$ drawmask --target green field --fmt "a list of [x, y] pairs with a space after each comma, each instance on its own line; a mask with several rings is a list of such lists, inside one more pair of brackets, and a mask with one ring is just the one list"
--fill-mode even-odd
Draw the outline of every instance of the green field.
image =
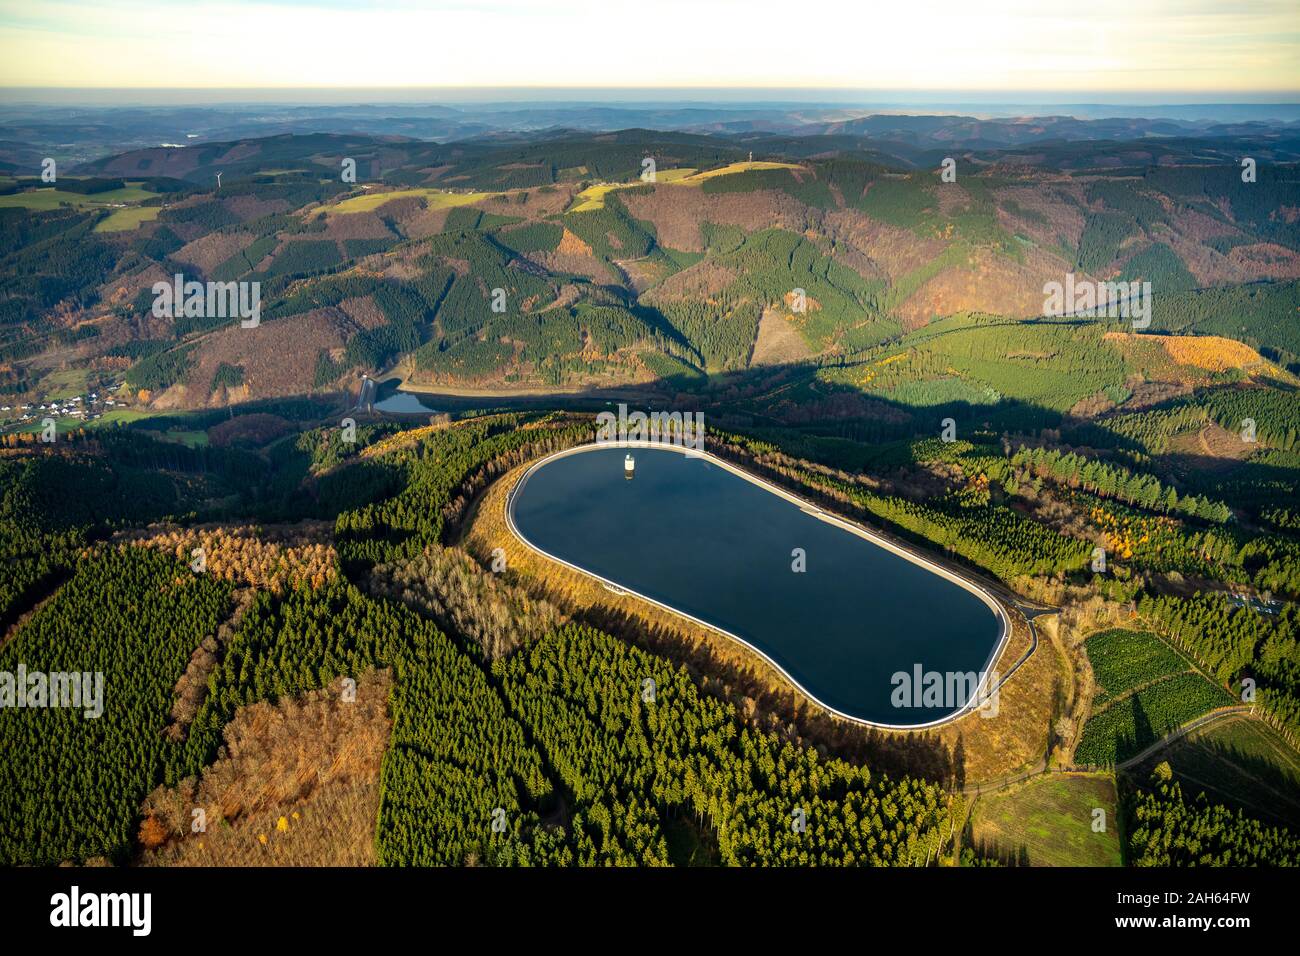
[[59, 369], [48, 374], [41, 380], [41, 387], [47, 394], [47, 398], [54, 399], [63, 399], [77, 396], [85, 393], [88, 388], [89, 371], [84, 369]]
[[[981, 795], [972, 809], [970, 835], [976, 847], [1005, 861], [1036, 866], [1118, 866], [1122, 863], [1115, 783], [1107, 774], [1052, 774], [1039, 776], [998, 793]], [[1105, 832], [1093, 832], [1094, 809], [1105, 810]]]
[[205, 447], [210, 443], [206, 431], [201, 431], [174, 429], [161, 432], [154, 432], [146, 431], [146, 433], [155, 436], [164, 441], [171, 441], [191, 447]]
[[88, 424], [95, 426], [111, 425], [119, 422], [128, 423], [153, 417], [158, 413], [132, 408], [114, 408], [103, 413], [101, 418]]
[[65, 203], [81, 209], [102, 207], [109, 204], [139, 202], [153, 198], [159, 194], [138, 187], [128, 186], [123, 188], [88, 195], [63, 191], [56, 188], [43, 188], [25, 191], [0, 197], [0, 209], [17, 207], [40, 211], [54, 210]]
[[698, 173], [694, 168], [684, 167], [659, 170], [656, 171], [656, 183], [671, 183], [685, 181]]
[[[2, 429], [3, 433], [28, 434], [35, 434], [41, 432], [43, 428], [44, 415], [36, 419], [11, 426], [7, 426]], [[55, 417], [56, 432], [61, 435], [88, 424], [77, 419], [68, 417]]]
[[[57, 434], [63, 435], [78, 429], [93, 429], [120, 424], [128, 424], [159, 416], [161, 413], [133, 408], [114, 408], [104, 411], [99, 419], [82, 420], [71, 417], [56, 417]], [[140, 429], [145, 433], [156, 439], [175, 442], [193, 447], [199, 447], [208, 445], [207, 431], [203, 430], [173, 428], [164, 430], [158, 429]], [[43, 417], [7, 428], [0, 422], [0, 433], [36, 433], [41, 431]]]
[[128, 231], [136, 229], [144, 222], [156, 219], [162, 208], [158, 206], [140, 206], [115, 210], [106, 218], [97, 224], [94, 231], [102, 233]]
[[[1058, 322], [1013, 323], [994, 317], [959, 314], [938, 319], [865, 357], [875, 360], [903, 356], [887, 366], [876, 366], [869, 377], [861, 367], [822, 370], [820, 378], [886, 395], [899, 386], [908, 385], [907, 402], [935, 404], [951, 400], [954, 379], [960, 382], [971, 396], [992, 395], [1063, 412], [1084, 398], [1124, 384], [1137, 366], [1103, 338], [1106, 330], [1102, 325], [1074, 325]], [[943, 269], [964, 269], [962, 244], [955, 244], [936, 259], [898, 278], [879, 300], [879, 307], [889, 314]]]
[[[60, 433], [77, 428], [94, 428], [121, 423], [128, 423], [154, 417], [159, 413], [131, 408], [114, 408], [104, 412], [101, 418], [85, 421], [69, 417], [56, 419], [56, 427]], [[5, 430], [20, 433], [35, 433], [41, 430], [40, 418]]]
[[1186, 794], [1191, 797], [1203, 791], [1212, 802], [1240, 807], [1249, 813], [1292, 828], [1300, 828], [1300, 756], [1267, 725], [1245, 716], [1233, 715], [1197, 730], [1167, 749], [1153, 755], [1132, 771], [1136, 779], [1146, 779], [1156, 764], [1167, 760]]

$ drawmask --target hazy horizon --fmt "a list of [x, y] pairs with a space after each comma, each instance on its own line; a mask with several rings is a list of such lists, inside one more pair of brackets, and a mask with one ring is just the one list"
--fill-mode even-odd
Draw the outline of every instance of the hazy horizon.
[[1300, 104], [1300, 89], [1246, 91], [1202, 90], [1175, 92], [1144, 90], [1095, 90], [943, 89], [939, 88], [887, 89], [805, 86], [675, 86], [667, 85], [628, 87], [595, 85], [561, 86], [540, 84], [532, 86], [234, 86], [212, 87], [150, 86], [94, 87], [78, 86], [0, 85], [0, 95], [30, 95], [40, 98], [100, 99], [121, 106], [120, 96], [127, 93], [158, 104], [214, 102], [356, 104], [430, 102], [479, 104], [490, 103], [686, 103], [746, 105], [843, 105], [964, 103], [970, 105], [1033, 104], [1164, 106], [1266, 104]]
[[1143, 90], [1156, 99], [1213, 89], [1231, 97], [1300, 89], [1300, 9], [1288, 0], [1256, 0], [1248, 6], [1207, 4], [1198, 0], [1096, 0], [1083, 9], [1068, 0], [1005, 0], [973, 9], [958, 0], [917, 0], [903, 7], [872, 8], [837, 0], [811, 0], [794, 9], [778, 0], [752, 0], [742, 6], [713, 0], [572, 0], [562, 3], [521, 0], [397, 2], [359, 6], [346, 0], [123, 0], [49, 0], [38, 7], [0, 0], [0, 86], [120, 89], [158, 87], [161, 76], [195, 89], [448, 87], [765, 88], [912, 90], [1043, 90], [1113, 92]]
[[327, 88], [124, 88], [120, 89], [0, 87], [0, 107], [20, 113], [27, 109], [55, 109], [68, 111], [193, 109], [343, 111], [391, 110], [402, 115], [449, 109], [487, 114], [510, 111], [603, 109], [632, 111], [687, 110], [742, 112], [818, 110], [853, 117], [881, 114], [970, 116], [981, 120], [1065, 116], [1081, 119], [1123, 118], [1231, 122], [1300, 122], [1300, 92], [1237, 94], [1190, 93], [1157, 97], [1141, 91], [1080, 94], [1058, 91], [853, 90], [833, 88], [699, 87], [672, 88], [540, 87], [463, 87], [377, 88], [342, 90]]

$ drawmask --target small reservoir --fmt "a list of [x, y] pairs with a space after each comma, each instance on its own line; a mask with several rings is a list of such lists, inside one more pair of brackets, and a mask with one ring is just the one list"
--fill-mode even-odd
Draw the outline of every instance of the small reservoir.
[[1005, 634], [1006, 618], [999, 604], [979, 587], [822, 516], [816, 507], [798, 502], [708, 456], [656, 445], [594, 445], [556, 454], [534, 465], [515, 488], [508, 506], [511, 528], [526, 544], [548, 556], [719, 629], [763, 654], [811, 697], [847, 718], [879, 725], [913, 727], [938, 722], [964, 709], [970, 695], [923, 701], [920, 690], [902, 695], [898, 673], [911, 680], [937, 671], [951, 687], [951, 674], [982, 674], [990, 668]]

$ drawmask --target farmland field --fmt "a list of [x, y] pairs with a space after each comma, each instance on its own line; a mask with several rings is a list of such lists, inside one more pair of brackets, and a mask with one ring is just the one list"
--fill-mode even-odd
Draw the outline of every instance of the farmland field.
[[159, 206], [140, 206], [115, 210], [105, 219], [96, 225], [95, 232], [109, 232], [129, 231], [137, 228], [144, 222], [156, 219], [161, 210]]
[[[1120, 866], [1121, 859], [1116, 790], [1113, 777], [1103, 774], [1051, 774], [1034, 778], [1007, 790], [979, 797], [971, 813], [971, 839], [987, 853], [1005, 861], [1034, 866]], [[1105, 831], [1094, 832], [1094, 810], [1105, 810]]]
[[113, 203], [129, 203], [154, 198], [157, 194], [138, 187], [127, 187], [91, 194], [72, 193], [54, 188], [42, 188], [0, 197], [0, 208], [11, 208], [15, 207], [38, 211], [49, 211], [57, 208], [64, 202], [78, 208], [97, 208]]
[[209, 438], [207, 432], [203, 430], [181, 429], [169, 429], [160, 431], [149, 429], [141, 428], [139, 433], [165, 441], [170, 441], [186, 445], [190, 447], [206, 447], [209, 443]]
[[683, 167], [657, 170], [656, 175], [656, 183], [672, 183], [685, 181], [695, 176], [698, 172], [693, 168]]
[[80, 394], [86, 390], [88, 384], [89, 372], [83, 369], [61, 369], [48, 374], [42, 381], [43, 386], [47, 391], [48, 397], [56, 399], [63, 399], [72, 397]]
[[[56, 417], [56, 426], [61, 434], [71, 429], [81, 428], [92, 429], [119, 424], [127, 424], [154, 417], [160, 413], [136, 407], [126, 407], [118, 406], [104, 411], [100, 419], [82, 420], [72, 417]], [[39, 419], [23, 423], [11, 423], [3, 427], [4, 432], [25, 433], [35, 433], [40, 431], [42, 422]], [[74, 389], [67, 394], [76, 394]]]
[[117, 423], [129, 423], [153, 417], [156, 413], [137, 408], [127, 408], [117, 407], [104, 412], [102, 418], [88, 424], [95, 426], [111, 425]]

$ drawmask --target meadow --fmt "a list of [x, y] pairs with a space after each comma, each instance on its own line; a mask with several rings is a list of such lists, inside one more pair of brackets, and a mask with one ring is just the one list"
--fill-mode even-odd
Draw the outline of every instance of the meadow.
[[[667, 170], [658, 174], [657, 181], [668, 182], [675, 182], [686, 185], [695, 185], [718, 177], [748, 172], [781, 169], [801, 169], [798, 164], [768, 161], [741, 161], [731, 163], [719, 168], [697, 172], [685, 169], [679, 170]], [[671, 174], [679, 174], [667, 178]]]
[[129, 231], [136, 229], [143, 223], [156, 219], [161, 211], [161, 206], [140, 206], [113, 210], [109, 216], [95, 226], [95, 232], [105, 233]]
[[[719, 168], [699, 172], [689, 167], [670, 168], [656, 171], [654, 184], [665, 184], [697, 186], [720, 177], [759, 170], [796, 169], [801, 168], [795, 164], [761, 161], [744, 161], [729, 164]], [[579, 212], [590, 211], [604, 208], [606, 195], [616, 190], [638, 187], [646, 184], [638, 180], [628, 183], [603, 183], [590, 186], [578, 193], [568, 212]]]
[[[567, 212], [580, 212], [597, 210], [605, 208], [605, 199], [609, 192], [646, 185], [641, 180], [628, 183], [602, 183], [589, 186], [578, 193]], [[694, 169], [685, 167], [656, 170], [655, 183], [688, 183], [697, 180]], [[720, 170], [714, 174], [721, 174]]]
[[[1071, 774], [1044, 774], [996, 793], [979, 795], [971, 811], [969, 839], [984, 854], [1017, 865], [1044, 866], [1122, 866], [1118, 801], [1114, 779], [1108, 774]], [[1094, 831], [1095, 810], [1104, 810], [1104, 830]]]
[[65, 204], [81, 209], [101, 208], [116, 203], [135, 203], [154, 198], [160, 194], [138, 187], [129, 185], [122, 188], [89, 194], [78, 193], [52, 188], [38, 188], [7, 195], [0, 195], [0, 208], [23, 208], [36, 211], [47, 211], [56, 209]]
[[451, 208], [475, 203], [499, 194], [484, 192], [454, 193], [433, 188], [413, 188], [396, 190], [368, 192], [362, 195], [350, 197], [335, 204], [323, 207], [316, 212], [321, 216], [342, 215], [372, 211], [392, 201], [404, 198], [423, 198], [430, 209]]

